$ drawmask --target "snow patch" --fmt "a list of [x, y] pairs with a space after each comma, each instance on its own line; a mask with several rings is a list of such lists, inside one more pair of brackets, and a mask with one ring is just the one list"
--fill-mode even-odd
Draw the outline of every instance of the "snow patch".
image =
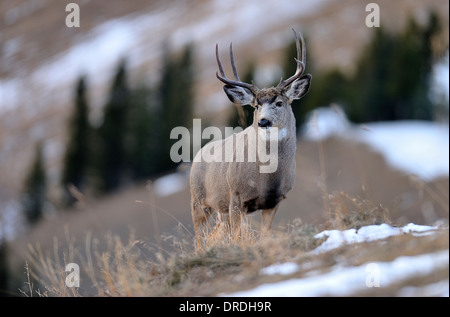
[[[373, 262], [355, 267], [343, 267], [339, 265], [333, 267], [330, 272], [325, 273], [319, 272], [313, 276], [302, 278], [298, 278], [280, 282], [260, 285], [253, 289], [244, 291], [227, 294], [221, 294], [222, 296], [239, 297], [268, 297], [327, 296], [346, 296], [354, 294], [359, 291], [368, 290], [370, 286], [367, 282], [371, 275], [369, 268], [377, 267], [379, 274], [379, 287], [388, 287], [391, 285], [413, 277], [425, 276], [435, 271], [449, 266], [449, 250], [444, 250], [439, 252], [414, 256], [405, 256], [399, 257], [391, 262]], [[440, 289], [441, 295], [444, 296], [448, 293], [448, 284]]]
[[434, 283], [425, 286], [419, 287], [413, 287], [411, 286], [405, 287], [399, 291], [397, 295], [400, 297], [419, 297], [430, 296], [437, 297], [435, 296], [445, 297], [449, 297], [449, 280], [447, 280]]
[[437, 227], [418, 225], [411, 223], [401, 228], [393, 227], [387, 224], [375, 225], [371, 225], [362, 227], [358, 230], [354, 229], [350, 229], [342, 231], [338, 230], [327, 230], [315, 235], [316, 240], [328, 237], [320, 246], [313, 250], [314, 255], [325, 252], [338, 248], [347, 244], [356, 243], [369, 242], [403, 234], [410, 234], [417, 236], [429, 234], [438, 229]]
[[415, 175], [424, 181], [428, 181], [449, 175], [449, 125], [426, 121], [402, 121], [369, 123], [362, 126], [351, 125], [341, 108], [337, 106], [332, 106], [328, 108], [317, 108], [310, 116], [302, 135], [306, 140], [319, 141], [334, 136], [367, 144], [374, 150], [382, 154], [391, 166], [405, 173]]
[[155, 180], [153, 184], [154, 188], [156, 194], [160, 196], [169, 196], [183, 190], [186, 187], [187, 183], [186, 177], [184, 173], [173, 173], [162, 177]]
[[429, 181], [436, 178], [449, 175], [449, 128], [448, 124], [439, 124], [431, 122], [421, 121], [400, 121], [396, 122], [381, 122], [368, 124], [366, 131], [360, 131], [355, 139], [367, 144], [377, 151], [383, 154], [388, 163], [400, 170], [410, 174], [414, 174], [426, 181]]
[[274, 264], [264, 268], [260, 271], [260, 274], [265, 275], [277, 275], [275, 274], [286, 275], [293, 274], [299, 270], [299, 266], [297, 263], [291, 262], [287, 262], [285, 263], [280, 263]]
[[346, 116], [343, 110], [339, 106], [333, 105], [326, 108], [324, 107], [318, 108], [309, 114], [308, 118], [303, 131], [303, 135], [305, 139], [314, 141], [318, 141], [326, 139], [333, 135], [340, 136], [340, 135], [345, 136], [350, 129], [351, 125]]
[[[289, 275], [304, 270], [313, 270], [307, 273], [303, 278], [297, 278], [269, 284], [263, 284], [251, 290], [228, 294], [223, 296], [251, 297], [268, 296], [343, 296], [350, 295], [374, 285], [367, 283], [368, 278], [372, 276], [375, 270], [379, 278], [379, 287], [387, 287], [392, 284], [417, 276], [427, 275], [435, 270], [448, 266], [449, 258], [448, 250], [415, 256], [405, 256], [399, 257], [391, 262], [372, 262], [356, 267], [345, 267], [340, 264], [332, 267], [330, 271], [325, 273], [319, 270], [314, 270], [316, 266], [315, 262], [299, 264], [294, 262], [276, 263], [260, 270], [261, 275]], [[315, 239], [328, 238], [324, 243], [312, 251], [312, 254], [322, 253], [348, 244], [374, 241], [397, 235], [408, 234], [419, 236], [433, 234], [439, 227], [414, 224], [410, 223], [400, 228], [393, 227], [387, 224], [365, 226], [359, 229], [337, 230], [327, 230], [315, 235]], [[410, 296], [407, 294], [420, 294], [424, 296], [446, 296], [448, 292], [448, 283], [439, 283], [438, 287], [430, 285], [419, 288], [405, 288], [399, 292], [398, 296]]]

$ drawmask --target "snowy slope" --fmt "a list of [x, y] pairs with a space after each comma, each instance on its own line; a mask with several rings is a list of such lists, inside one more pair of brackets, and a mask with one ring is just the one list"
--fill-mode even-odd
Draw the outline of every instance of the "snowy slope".
[[[276, 283], [261, 285], [251, 290], [223, 295], [225, 296], [248, 297], [279, 297], [318, 296], [347, 296], [370, 287], [387, 287], [402, 280], [416, 276], [421, 276], [429, 274], [434, 270], [447, 267], [449, 263], [449, 255], [448, 250], [416, 256], [406, 256], [400, 257], [391, 262], [373, 262], [359, 266], [353, 267], [342, 267], [338, 265], [334, 266], [329, 273], [321, 274], [318, 272], [311, 272], [309, 277], [297, 279], [291, 279]], [[449, 296], [448, 280], [444, 282], [434, 285], [428, 290], [427, 296]], [[379, 285], [376, 280], [371, 281], [372, 276], [370, 271], [379, 272]], [[406, 293], [401, 293], [398, 295], [409, 295]]]
[[426, 181], [430, 181], [439, 177], [449, 176], [449, 124], [424, 121], [403, 121], [370, 123], [362, 126], [352, 125], [347, 119], [343, 111], [337, 106], [316, 109], [310, 116], [303, 133], [304, 138], [315, 141], [319, 141], [334, 136], [356, 141], [369, 145], [374, 150], [382, 154], [390, 165], [408, 174], [413, 174]]
[[[449, 250], [445, 250], [410, 256], [400, 256], [389, 262], [378, 261], [365, 263], [358, 266], [344, 266], [340, 264], [335, 265], [325, 272], [314, 268], [314, 262], [306, 264], [311, 267], [306, 268], [299, 264], [292, 262], [271, 265], [261, 270], [260, 275], [287, 275], [294, 274], [303, 269], [312, 269], [304, 277], [287, 279], [280, 282], [262, 284], [249, 290], [226, 294], [221, 296], [251, 297], [294, 296], [347, 296], [375, 287], [387, 287], [411, 278], [426, 276], [437, 270], [448, 268], [449, 264]], [[329, 237], [326, 241], [310, 253], [317, 254], [329, 251], [345, 244], [352, 244], [379, 240], [401, 234], [414, 235], [432, 234], [440, 228], [410, 224], [400, 228], [392, 227], [386, 224], [378, 226], [374, 225], [361, 227], [359, 230], [351, 229], [343, 231], [335, 230], [329, 230], [316, 234], [316, 238]], [[449, 288], [448, 279], [417, 288], [409, 287], [400, 289], [398, 296], [449, 296]]]
[[358, 131], [355, 133], [357, 140], [367, 144], [377, 151], [383, 154], [389, 164], [409, 174], [414, 174], [426, 181], [430, 181], [436, 178], [449, 175], [449, 128], [448, 124], [440, 124], [431, 122], [409, 121], [390, 123], [391, 122], [376, 123], [367, 124], [367, 130]]

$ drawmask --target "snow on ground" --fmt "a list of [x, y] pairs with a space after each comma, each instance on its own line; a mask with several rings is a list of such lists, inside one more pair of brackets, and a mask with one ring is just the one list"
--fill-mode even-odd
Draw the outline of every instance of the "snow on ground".
[[272, 265], [269, 266], [261, 270], [260, 273], [263, 275], [276, 275], [274, 274], [287, 275], [292, 274], [298, 271], [300, 266], [296, 263], [292, 262], [287, 262], [285, 263], [279, 263]]
[[342, 246], [346, 244], [368, 242], [387, 238], [393, 236], [404, 234], [411, 234], [417, 236], [431, 234], [438, 229], [437, 227], [418, 225], [411, 223], [401, 228], [393, 227], [387, 224], [365, 226], [357, 230], [355, 229], [349, 229], [344, 231], [336, 230], [326, 230], [314, 236], [317, 239], [328, 237], [327, 240], [314, 250], [313, 253], [322, 253]]
[[398, 296], [401, 297], [418, 297], [431, 296], [435, 297], [438, 296], [445, 297], [449, 297], [449, 280], [446, 280], [420, 287], [413, 287], [411, 286], [405, 287], [399, 291]]
[[390, 165], [408, 174], [413, 174], [426, 181], [430, 181], [436, 178], [449, 175], [449, 124], [424, 121], [401, 121], [369, 123], [361, 126], [352, 125], [347, 119], [343, 111], [337, 105], [329, 108], [319, 108], [312, 113], [303, 134], [306, 139], [317, 141], [325, 139], [331, 136], [336, 136], [367, 144], [374, 150], [382, 154]]
[[[330, 271], [326, 273], [315, 271], [309, 273], [307, 277], [291, 279], [275, 283], [269, 283], [260, 285], [253, 289], [245, 291], [228, 294], [222, 294], [223, 296], [242, 297], [287, 297], [310, 296], [346, 296], [354, 294], [359, 291], [363, 291], [373, 287], [388, 287], [393, 284], [409, 278], [424, 276], [429, 274], [436, 270], [448, 267], [449, 263], [449, 252], [447, 250], [415, 256], [405, 256], [399, 257], [390, 262], [371, 262], [360, 266], [352, 267], [343, 267], [339, 265], [332, 267]], [[448, 296], [449, 290], [449, 285], [444, 283], [439, 283], [439, 289], [432, 288], [429, 284], [430, 293], [422, 295], [444, 296]], [[398, 295], [404, 296], [410, 294], [407, 289], [402, 291]]]
[[187, 178], [185, 173], [174, 173], [162, 177], [155, 180], [153, 184], [154, 188], [156, 194], [160, 196], [168, 196], [178, 192], [184, 189], [188, 185]]
[[407, 173], [414, 174], [426, 181], [432, 180], [441, 176], [449, 176], [449, 128], [448, 124], [439, 124], [431, 122], [413, 121], [402, 121], [393, 123], [388, 122], [372, 123], [367, 125], [367, 131], [359, 131], [357, 139], [367, 144], [377, 151], [383, 154], [389, 164]]
[[[449, 250], [413, 256], [401, 256], [390, 262], [372, 262], [354, 267], [345, 267], [340, 264], [334, 266], [326, 273], [314, 269], [307, 273], [305, 277], [286, 280], [279, 282], [262, 284], [250, 290], [221, 295], [225, 296], [248, 297], [283, 296], [342, 296], [351, 295], [357, 292], [366, 290], [371, 287], [385, 287], [413, 277], [425, 276], [436, 270], [448, 267], [449, 263]], [[328, 230], [317, 234], [315, 238], [329, 237], [326, 241], [310, 253], [314, 254], [321, 253], [341, 246], [346, 243], [356, 243], [372, 241], [402, 234], [409, 234], [416, 235], [431, 234], [439, 228], [412, 224], [412, 223], [400, 228], [395, 228], [386, 224], [365, 226], [358, 230], [352, 229], [343, 231], [335, 230]], [[425, 296], [449, 296], [449, 283], [440, 282], [418, 288], [407, 287], [400, 290], [398, 296], [411, 296], [416, 293]], [[302, 270], [314, 268], [314, 263], [299, 264], [292, 262], [273, 264], [259, 271], [263, 275], [290, 275]]]
[[343, 136], [347, 135], [350, 128], [351, 128], [351, 124], [348, 120], [343, 110], [337, 105], [334, 104], [327, 108], [321, 107], [316, 109], [309, 114], [309, 117], [303, 129], [303, 137], [309, 140], [316, 141], [323, 140], [332, 136]]

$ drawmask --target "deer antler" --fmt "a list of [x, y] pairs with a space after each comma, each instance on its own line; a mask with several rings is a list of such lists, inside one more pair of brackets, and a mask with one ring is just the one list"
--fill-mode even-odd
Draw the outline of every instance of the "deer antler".
[[[297, 62], [297, 66], [296, 71], [293, 76], [285, 80], [281, 80], [277, 87], [277, 88], [281, 90], [285, 88], [291, 84], [294, 81], [302, 76], [304, 72], [306, 65], [306, 46], [302, 35], [300, 33], [300, 40], [299, 41], [299, 36], [297, 32], [293, 29], [292, 29], [294, 33], [296, 41], [297, 57], [295, 60]], [[300, 47], [300, 41], [301, 39], [301, 50]], [[301, 59], [300, 57], [301, 54]]]
[[216, 75], [219, 80], [228, 85], [234, 86], [238, 86], [243, 87], [248, 89], [255, 94], [258, 89], [254, 84], [245, 83], [241, 81], [238, 75], [236, 67], [234, 61], [233, 51], [232, 48], [232, 44], [230, 44], [230, 58], [234, 76], [236, 80], [231, 80], [226, 77], [224, 70], [219, 58], [218, 49], [218, 44], [216, 44], [216, 58], [220, 73], [216, 72]]

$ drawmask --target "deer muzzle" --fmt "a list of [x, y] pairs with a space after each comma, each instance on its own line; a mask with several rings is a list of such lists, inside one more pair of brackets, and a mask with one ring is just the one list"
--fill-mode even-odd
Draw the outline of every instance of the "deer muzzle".
[[261, 119], [258, 123], [258, 125], [259, 127], [269, 129], [271, 126], [272, 128], [272, 122], [268, 120], [263, 118], [264, 119]]

